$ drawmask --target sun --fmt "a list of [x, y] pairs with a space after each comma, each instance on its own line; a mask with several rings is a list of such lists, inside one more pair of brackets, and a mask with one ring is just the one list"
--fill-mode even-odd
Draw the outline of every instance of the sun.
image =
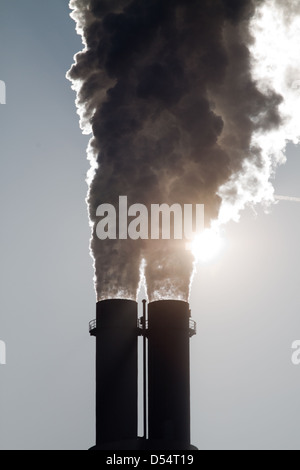
[[221, 235], [219, 231], [215, 229], [205, 229], [201, 234], [196, 236], [194, 240], [191, 244], [191, 250], [197, 262], [208, 263], [217, 257], [221, 252], [224, 247], [225, 242]]

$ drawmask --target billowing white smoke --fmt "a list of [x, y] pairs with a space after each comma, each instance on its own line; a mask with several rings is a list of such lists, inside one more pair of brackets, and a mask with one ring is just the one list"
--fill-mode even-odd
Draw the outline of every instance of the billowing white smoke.
[[231, 180], [222, 187], [219, 192], [222, 198], [222, 203], [219, 216], [218, 223], [225, 223], [230, 220], [238, 220], [241, 212], [247, 205], [261, 203], [268, 205], [276, 200], [298, 201], [298, 198], [291, 197], [275, 196], [272, 182], [277, 166], [286, 162], [285, 150], [288, 142], [299, 144], [300, 132], [300, 57], [299, 51], [300, 37], [300, 2], [296, 0], [266, 0], [258, 6], [250, 24], [250, 29], [254, 42], [249, 48], [252, 60], [252, 76], [256, 80], [259, 90], [265, 94], [275, 92], [283, 98], [279, 108], [281, 123], [279, 127], [266, 131], [262, 129], [254, 133], [252, 140], [252, 147], [261, 149], [261, 164], [257, 166], [245, 162], [242, 171], [232, 176]]
[[89, 191], [87, 199], [92, 230], [91, 250], [95, 265], [95, 283], [98, 300], [110, 297], [135, 298], [142, 271], [145, 275], [150, 301], [162, 298], [187, 299], [193, 267], [193, 255], [185, 250], [185, 242], [132, 240], [100, 241], [96, 236], [97, 208], [103, 202], [117, 206], [118, 196], [127, 195], [129, 204], [205, 204], [207, 225], [214, 223], [219, 225], [239, 218], [241, 210], [249, 204], [269, 204], [275, 199], [271, 181], [277, 165], [285, 161], [284, 150], [288, 140], [298, 142], [298, 114], [300, 109], [299, 8], [296, 1], [265, 0], [126, 0], [70, 0], [70, 9], [86, 48], [75, 56], [75, 63], [67, 75], [77, 93], [76, 102], [83, 132], [93, 134], [88, 150], [91, 167], [88, 177]]

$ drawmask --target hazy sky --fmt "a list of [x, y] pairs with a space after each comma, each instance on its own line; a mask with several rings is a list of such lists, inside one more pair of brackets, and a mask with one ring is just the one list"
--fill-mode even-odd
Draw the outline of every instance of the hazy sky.
[[[85, 177], [88, 166], [85, 155], [88, 138], [81, 135], [74, 103], [75, 96], [65, 75], [82, 43], [68, 14], [68, 0], [0, 0], [0, 77], [7, 85], [7, 104], [0, 106], [1, 138], [0, 142], [1, 168], [0, 176], [1, 214], [0, 247], [1, 261], [0, 338], [7, 344], [7, 366], [0, 366], [0, 449], [86, 449], [94, 444], [94, 364], [95, 344], [88, 334], [88, 323], [95, 315], [92, 262], [88, 253], [89, 230], [85, 199], [87, 189]], [[268, 216], [259, 209], [257, 216], [250, 210], [244, 213], [240, 223], [229, 225], [226, 231], [227, 247], [217, 261], [199, 268], [194, 283], [191, 304], [194, 318], [198, 324], [198, 335], [192, 341], [192, 399], [193, 443], [202, 449], [300, 449], [299, 415], [300, 369], [291, 364], [291, 344], [300, 337], [299, 244], [300, 234], [299, 203], [280, 202]], [[275, 185], [277, 194], [300, 196], [299, 181], [300, 168], [299, 149], [291, 146], [288, 150], [288, 163], [278, 171]]]

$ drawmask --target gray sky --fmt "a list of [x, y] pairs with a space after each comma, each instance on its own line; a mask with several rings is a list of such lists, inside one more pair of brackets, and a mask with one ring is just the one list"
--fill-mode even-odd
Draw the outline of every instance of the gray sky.
[[[0, 449], [85, 449], [94, 444], [94, 341], [88, 336], [88, 321], [95, 316], [92, 262], [88, 254], [89, 231], [85, 202], [86, 190], [85, 176], [88, 168], [85, 153], [88, 138], [81, 135], [74, 103], [75, 96], [65, 75], [82, 43], [69, 16], [67, 0], [0, 0], [0, 77], [7, 85], [7, 104], [0, 106], [1, 138], [0, 142], [1, 168], [0, 176], [1, 212], [0, 248], [1, 257], [0, 338], [7, 344], [7, 366], [0, 366]], [[300, 369], [291, 364], [291, 343], [300, 337], [299, 249], [300, 230], [299, 219], [300, 203], [280, 202], [268, 216], [259, 210], [257, 217], [250, 210], [244, 213], [239, 224], [230, 224], [226, 229], [227, 248], [214, 263], [199, 268], [194, 284], [191, 303], [194, 318], [198, 323], [198, 336], [192, 339], [192, 391], [193, 443], [202, 449], [300, 449], [300, 431], [298, 426], [300, 379]], [[275, 183], [276, 193], [299, 197], [299, 149], [289, 146], [288, 163], [278, 171]]]

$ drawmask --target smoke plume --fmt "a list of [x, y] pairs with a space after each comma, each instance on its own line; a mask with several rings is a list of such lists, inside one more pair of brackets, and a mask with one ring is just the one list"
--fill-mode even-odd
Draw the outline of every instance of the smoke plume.
[[[281, 30], [289, 29], [291, 18], [289, 6], [296, 15], [296, 2], [289, 0], [284, 8], [281, 1], [231, 0], [70, 0], [72, 16], [83, 39], [84, 49], [75, 56], [75, 62], [67, 75], [77, 93], [77, 105], [82, 131], [92, 135], [88, 150], [91, 167], [88, 178], [89, 190], [87, 199], [92, 230], [91, 249], [95, 264], [97, 300], [114, 297], [135, 299], [140, 277], [140, 264], [145, 259], [145, 274], [150, 301], [161, 298], [188, 299], [194, 257], [186, 249], [185, 243], [176, 241], [114, 240], [100, 241], [96, 236], [97, 209], [100, 204], [109, 203], [117, 207], [119, 196], [127, 195], [129, 204], [140, 203], [148, 207], [152, 204], [205, 204], [207, 226], [214, 220], [222, 223], [238, 218], [240, 211], [249, 203], [273, 201], [273, 190], [270, 180], [276, 165], [283, 160], [282, 151], [288, 138], [281, 129], [286, 127], [285, 116], [291, 111], [282, 108], [286, 89], [274, 81], [266, 61], [272, 59], [260, 56], [267, 41], [264, 31], [264, 13], [281, 11], [275, 22]], [[279, 141], [273, 138], [281, 133]], [[267, 71], [259, 70], [264, 65]]]

